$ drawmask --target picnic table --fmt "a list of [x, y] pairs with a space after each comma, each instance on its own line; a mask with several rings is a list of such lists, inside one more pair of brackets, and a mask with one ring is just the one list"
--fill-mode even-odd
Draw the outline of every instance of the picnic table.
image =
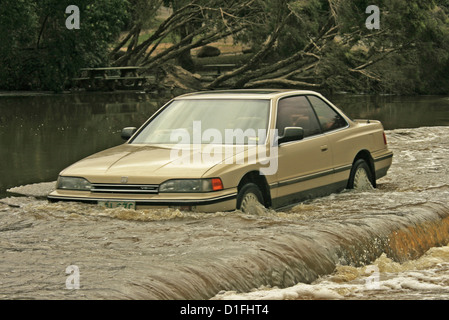
[[220, 75], [222, 74], [222, 70], [228, 70], [233, 69], [238, 66], [235, 64], [209, 64], [202, 66], [206, 68], [211, 68], [216, 70], [216, 75]]
[[207, 64], [202, 66], [202, 71], [198, 71], [202, 78], [201, 81], [207, 82], [212, 81], [221, 75], [225, 71], [229, 71], [239, 66], [235, 64]]
[[110, 67], [84, 68], [80, 69], [82, 75], [78, 78], [73, 78], [72, 81], [87, 90], [94, 90], [103, 89], [114, 90], [117, 88], [123, 89], [136, 88], [143, 86], [147, 79], [147, 77], [138, 75], [138, 71], [142, 68], [135, 66], [127, 66], [123, 67]]

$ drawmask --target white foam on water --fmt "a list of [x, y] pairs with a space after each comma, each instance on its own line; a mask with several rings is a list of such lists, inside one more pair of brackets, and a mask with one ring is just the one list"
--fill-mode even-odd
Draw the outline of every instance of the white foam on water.
[[7, 190], [8, 192], [26, 196], [39, 197], [45, 197], [51, 192], [55, 189], [56, 182], [54, 181], [52, 182], [47, 182], [37, 183], [20, 186], [14, 187]]
[[[431, 249], [421, 258], [400, 264], [395, 262], [383, 255], [371, 265], [361, 267], [339, 266], [336, 272], [330, 275], [322, 277], [311, 284], [300, 284], [287, 288], [269, 288], [265, 287], [249, 293], [221, 292], [212, 299], [221, 300], [306, 300], [311, 299], [315, 300], [324, 299], [334, 300], [345, 299], [361, 299], [365, 300], [386, 299], [413, 299], [420, 296], [429, 299], [449, 299], [449, 246]], [[372, 270], [376, 270], [378, 274], [373, 278]]]

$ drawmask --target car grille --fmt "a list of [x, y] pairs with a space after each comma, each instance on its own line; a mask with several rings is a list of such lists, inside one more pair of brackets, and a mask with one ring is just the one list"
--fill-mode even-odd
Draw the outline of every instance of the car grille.
[[140, 194], [158, 194], [158, 185], [144, 185], [110, 184], [92, 184], [91, 192], [102, 193], [117, 193]]

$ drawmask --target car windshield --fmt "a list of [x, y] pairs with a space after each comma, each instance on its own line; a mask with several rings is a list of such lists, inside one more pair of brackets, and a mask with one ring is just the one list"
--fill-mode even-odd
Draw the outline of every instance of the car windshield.
[[270, 104], [270, 100], [230, 99], [201, 99], [195, 100], [188, 99], [184, 100], [174, 100], [166, 107], [133, 139], [132, 144], [200, 144], [208, 143], [215, 144], [261, 144], [265, 142], [268, 127]]

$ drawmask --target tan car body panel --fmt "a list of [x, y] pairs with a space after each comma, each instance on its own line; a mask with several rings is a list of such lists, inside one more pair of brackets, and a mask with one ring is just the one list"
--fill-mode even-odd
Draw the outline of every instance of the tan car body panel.
[[[50, 200], [72, 200], [76, 201], [91, 200], [132, 200], [139, 203], [138, 208], [195, 205], [196, 210], [207, 212], [235, 210], [239, 184], [244, 176], [251, 172], [259, 172], [260, 168], [268, 165], [250, 162], [247, 157], [253, 146], [223, 146], [221, 161], [205, 163], [192, 161], [187, 164], [178, 164], [170, 158], [171, 145], [143, 145], [126, 143], [119, 146], [97, 153], [82, 160], [63, 170], [59, 175], [71, 177], [83, 177], [92, 183], [103, 184], [123, 184], [122, 178], [126, 176], [126, 184], [145, 184], [158, 185], [167, 180], [173, 179], [206, 178], [222, 178], [224, 190], [202, 193], [112, 194], [102, 194], [86, 191], [56, 190], [49, 195]], [[276, 113], [278, 101], [285, 97], [297, 95], [314, 95], [322, 99], [343, 116], [348, 125], [344, 128], [275, 146], [271, 139], [267, 139], [265, 146], [271, 153], [273, 148], [277, 148], [277, 170], [275, 174], [265, 176], [266, 186], [269, 193], [272, 207], [277, 208], [296, 203], [312, 197], [326, 194], [345, 188], [348, 180], [352, 165], [357, 155], [362, 152], [370, 155], [373, 169], [379, 177], [385, 175], [392, 162], [392, 154], [384, 143], [383, 128], [379, 121], [352, 121], [330, 102], [318, 93], [310, 91], [302, 91], [280, 90], [263, 93], [259, 91], [231, 92], [215, 92], [183, 95], [174, 99], [271, 99], [270, 130], [276, 127]], [[191, 159], [200, 155], [205, 146], [189, 146], [191, 151], [188, 155]], [[240, 152], [232, 152], [232, 162], [229, 158], [231, 148]], [[147, 122], [158, 115], [158, 111]]]

